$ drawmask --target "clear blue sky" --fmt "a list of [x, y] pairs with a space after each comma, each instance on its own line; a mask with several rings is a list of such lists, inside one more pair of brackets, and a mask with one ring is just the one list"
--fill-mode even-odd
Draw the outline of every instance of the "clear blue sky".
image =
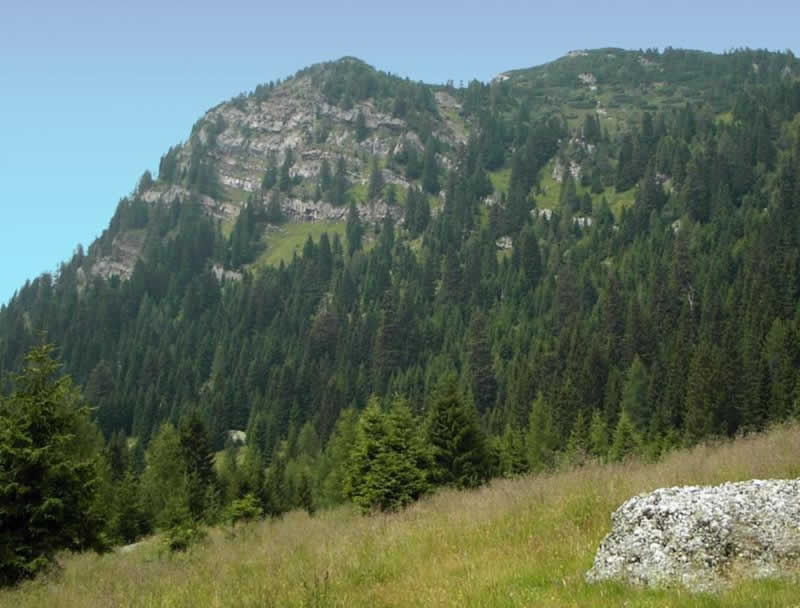
[[79, 243], [86, 246], [106, 227], [119, 199], [130, 191], [145, 168], [156, 171], [160, 155], [171, 145], [185, 139], [194, 121], [209, 107], [259, 83], [286, 76], [310, 64], [347, 55], [357, 56], [381, 69], [426, 82], [486, 80], [507, 69], [532, 66], [557, 58], [572, 49], [611, 46], [638, 48], [670, 46], [720, 51], [742, 46], [799, 52], [800, 2], [686, 1], [546, 2], [499, 1], [424, 2], [340, 1], [258, 2], [193, 0], [7, 1], [0, 12], [0, 303], [7, 302], [17, 288], [43, 271], [54, 271]]

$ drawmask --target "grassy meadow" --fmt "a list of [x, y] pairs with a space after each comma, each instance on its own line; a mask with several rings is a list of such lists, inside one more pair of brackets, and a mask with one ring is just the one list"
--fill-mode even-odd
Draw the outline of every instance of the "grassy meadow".
[[288, 264], [296, 252], [298, 256], [302, 255], [303, 248], [309, 236], [317, 243], [322, 233], [327, 232], [331, 241], [337, 232], [344, 242], [345, 222], [300, 222], [283, 224], [265, 237], [265, 250], [255, 262], [255, 266], [277, 266], [282, 261]]
[[158, 538], [148, 539], [129, 551], [100, 556], [89, 554], [62, 556], [62, 570], [0, 594], [0, 606], [16, 607], [242, 607], [520, 606], [777, 607], [800, 606], [800, 583], [791, 580], [738, 582], [722, 595], [695, 595], [681, 589], [643, 590], [620, 584], [586, 584], [582, 578], [592, 562], [598, 544], [609, 529], [611, 512], [628, 497], [663, 486], [682, 484], [711, 484], [753, 478], [785, 478], [800, 475], [800, 426], [792, 425], [733, 442], [705, 445], [672, 454], [657, 464], [630, 462], [623, 465], [592, 464], [573, 471], [494, 482], [489, 486], [473, 492], [443, 491], [397, 514], [363, 517], [347, 506], [311, 517], [296, 511], [277, 521], [255, 523], [229, 531], [214, 529], [205, 541], [185, 554], [170, 556], [162, 552]]

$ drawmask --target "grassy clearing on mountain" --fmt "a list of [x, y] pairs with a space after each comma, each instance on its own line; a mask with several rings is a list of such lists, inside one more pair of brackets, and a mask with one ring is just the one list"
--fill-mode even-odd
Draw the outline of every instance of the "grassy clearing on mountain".
[[509, 168], [499, 170], [490, 172], [489, 176], [494, 189], [498, 193], [503, 192], [507, 193], [509, 186], [511, 169]]
[[617, 584], [586, 584], [583, 579], [601, 539], [609, 530], [611, 512], [628, 497], [663, 486], [686, 484], [711, 484], [752, 478], [791, 477], [800, 474], [800, 427], [793, 425], [733, 442], [705, 445], [672, 454], [658, 464], [591, 465], [569, 472], [497, 481], [475, 492], [444, 491], [397, 514], [363, 517], [347, 506], [312, 517], [295, 511], [278, 521], [255, 523], [234, 531], [213, 530], [207, 541], [183, 555], [169, 557], [160, 550], [159, 539], [151, 539], [130, 552], [99, 557], [91, 554], [64, 557], [62, 571], [0, 594], [0, 606], [70, 608], [86, 606], [238, 606], [596, 606], [601, 605], [722, 607], [791, 606], [800, 595], [800, 584], [790, 580], [742, 582], [720, 595], [694, 595], [680, 589], [648, 590]]
[[[560, 201], [561, 183], [552, 177], [553, 165], [552, 161], [542, 169], [540, 176], [539, 193], [535, 195], [537, 209], [549, 208], [556, 210], [560, 208]], [[618, 193], [613, 186], [609, 186], [600, 194], [592, 194], [594, 205], [598, 204], [604, 195], [614, 216], [616, 222], [620, 221], [623, 209], [632, 206], [634, 201], [635, 189], [631, 189]], [[578, 183], [575, 188], [579, 197], [589, 190]]]
[[269, 232], [265, 237], [266, 248], [256, 261], [254, 266], [277, 266], [282, 259], [285, 263], [290, 262], [295, 252], [302, 256], [303, 247], [309, 236], [317, 243], [322, 233], [326, 232], [332, 241], [334, 233], [338, 233], [344, 244], [345, 222], [304, 222], [302, 223], [286, 223]]

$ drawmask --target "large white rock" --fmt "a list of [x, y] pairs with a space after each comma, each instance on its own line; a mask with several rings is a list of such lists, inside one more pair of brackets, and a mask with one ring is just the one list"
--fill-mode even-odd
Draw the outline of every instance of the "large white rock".
[[711, 487], [694, 486], [665, 488], [631, 498], [612, 514], [612, 529], [599, 547], [593, 566], [586, 575], [587, 581], [614, 580], [650, 586], [683, 585], [694, 590], [714, 590], [735, 579], [784, 575], [800, 562], [800, 480], [754, 480]]

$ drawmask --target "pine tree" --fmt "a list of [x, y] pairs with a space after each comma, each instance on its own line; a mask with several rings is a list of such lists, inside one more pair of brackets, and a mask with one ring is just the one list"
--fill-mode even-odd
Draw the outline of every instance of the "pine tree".
[[129, 469], [129, 463], [130, 457], [126, 438], [124, 434], [118, 432], [113, 434], [109, 440], [106, 450], [107, 457], [113, 481], [119, 481]]
[[321, 162], [319, 174], [319, 186], [324, 196], [329, 194], [333, 185], [333, 176], [331, 170], [330, 164], [327, 158], [323, 158]]
[[123, 478], [114, 486], [113, 515], [108, 525], [113, 539], [126, 544], [134, 542], [143, 535], [151, 531], [151, 524], [143, 507], [138, 480], [131, 472], [127, 472]]
[[23, 372], [14, 378], [14, 390], [8, 396], [0, 395], [0, 561], [0, 586], [10, 585], [24, 578], [31, 577], [52, 564], [59, 550], [104, 549], [103, 524], [95, 501], [100, 480], [98, 476], [99, 445], [80, 394], [67, 376], [56, 377], [59, 367], [52, 357], [54, 346], [43, 346], [31, 350], [26, 357], [26, 366]]
[[143, 506], [149, 520], [162, 529], [169, 527], [176, 514], [184, 513], [188, 516], [188, 490], [185, 465], [179, 435], [172, 424], [164, 423], [152, 440], [146, 454], [146, 467], [141, 478], [141, 491]]
[[377, 157], [373, 157], [370, 166], [370, 172], [368, 186], [368, 194], [367, 196], [369, 201], [376, 201], [380, 196], [384, 187], [384, 181], [383, 174], [378, 161]]
[[428, 423], [428, 439], [431, 447], [433, 461], [431, 478], [436, 485], [450, 485], [460, 488], [477, 487], [488, 479], [488, 456], [484, 435], [478, 424], [474, 410], [466, 404], [457, 391], [455, 377], [448, 377], [441, 382], [432, 401]]
[[261, 185], [261, 192], [263, 196], [265, 194], [276, 186], [278, 182], [278, 172], [274, 158], [270, 158], [267, 168], [262, 178]]
[[405, 174], [407, 179], [411, 180], [415, 180], [421, 177], [423, 167], [419, 160], [416, 146], [412, 143], [406, 140], [404, 143], [403, 154], [406, 164], [406, 169]]
[[188, 507], [191, 514], [198, 521], [205, 518], [216, 501], [216, 476], [214, 468], [214, 454], [205, 425], [197, 413], [193, 410], [181, 423], [179, 434], [179, 438], [188, 487], [189, 501]]
[[580, 209], [580, 199], [577, 193], [576, 184], [569, 167], [565, 168], [559, 198], [560, 206], [563, 213], [570, 215], [577, 213]]
[[439, 166], [436, 157], [437, 148], [435, 140], [430, 137], [425, 146], [425, 151], [422, 168], [422, 186], [425, 191], [433, 195], [437, 195], [440, 189], [439, 178]]
[[519, 257], [519, 261], [526, 288], [533, 290], [537, 286], [543, 271], [540, 251], [538, 241], [534, 231], [531, 227], [527, 227], [520, 233]]
[[362, 247], [363, 228], [358, 211], [355, 205], [352, 201], [349, 206], [345, 230], [346, 239], [347, 243], [348, 255], [351, 256]]
[[430, 204], [427, 196], [416, 188], [412, 187], [409, 191], [414, 190], [416, 193], [417, 201], [416, 210], [414, 218], [414, 234], [420, 234], [426, 229], [430, 221], [431, 215]]
[[281, 166], [278, 185], [281, 192], [289, 192], [292, 182], [290, 171], [294, 163], [294, 156], [292, 148], [290, 147], [285, 149], [284, 160]]
[[529, 467], [533, 471], [545, 470], [553, 466], [555, 462], [555, 453], [557, 446], [558, 437], [555, 427], [551, 410], [540, 392], [532, 404], [529, 419], [529, 426], [527, 438]]
[[337, 160], [335, 173], [333, 177], [330, 196], [331, 203], [338, 206], [344, 205], [347, 201], [347, 190], [349, 186], [347, 175], [347, 166], [344, 156], [339, 156]]
[[628, 457], [637, 453], [641, 445], [641, 441], [633, 422], [627, 412], [623, 410], [620, 415], [619, 419], [614, 432], [613, 439], [609, 452], [609, 460], [617, 462], [621, 461]]
[[404, 227], [408, 230], [412, 237], [416, 236], [419, 232], [417, 228], [417, 215], [418, 197], [415, 189], [412, 186], [408, 191], [406, 201], [404, 219]]
[[287, 481], [287, 458], [285, 445], [277, 445], [273, 453], [270, 464], [265, 473], [263, 486], [261, 494], [261, 503], [264, 514], [274, 518], [279, 517], [289, 510], [291, 506]]
[[373, 397], [359, 418], [356, 434], [348, 466], [347, 478], [345, 484], [347, 494], [363, 511], [367, 512], [380, 504], [382, 479], [381, 474], [376, 465], [378, 458], [385, 448], [387, 429], [384, 415], [380, 410], [377, 399]]
[[603, 460], [607, 457], [609, 449], [609, 444], [608, 425], [603, 415], [600, 410], [594, 410], [590, 423], [589, 434], [589, 452], [595, 458]]
[[299, 486], [297, 491], [298, 495], [298, 500], [299, 506], [307, 512], [312, 517], [316, 511], [316, 507], [313, 494], [311, 477], [310, 472], [304, 468], [300, 476]]
[[321, 498], [324, 506], [331, 506], [344, 502], [347, 497], [345, 488], [351, 451], [355, 443], [356, 431], [358, 422], [355, 411], [351, 407], [341, 411], [335, 424], [330, 438], [327, 443], [319, 469], [319, 476], [321, 480]]
[[497, 382], [494, 371], [486, 317], [479, 311], [474, 311], [469, 329], [469, 366], [471, 378], [471, 387], [476, 403], [479, 412], [486, 412], [494, 406], [497, 393]]
[[648, 386], [649, 380], [647, 370], [638, 355], [636, 355], [628, 371], [625, 383], [622, 390], [622, 398], [621, 407], [628, 415], [637, 430], [647, 429], [649, 418], [652, 409], [648, 401]]
[[687, 384], [686, 399], [685, 430], [686, 441], [691, 444], [710, 434], [713, 430], [714, 414], [714, 393], [717, 389], [714, 379], [711, 347], [705, 343], [700, 343], [697, 348], [692, 358]]
[[363, 111], [359, 110], [356, 118], [355, 131], [357, 141], [360, 142], [367, 138], [369, 132], [366, 123], [366, 119]]
[[266, 221], [273, 224], [280, 224], [284, 219], [283, 212], [281, 206], [281, 194], [278, 188], [272, 190], [266, 210]]
[[565, 459], [567, 463], [573, 466], [579, 466], [584, 464], [589, 451], [590, 436], [589, 435], [589, 428], [586, 420], [583, 411], [579, 410], [572, 425], [565, 452]]
[[382, 510], [394, 510], [405, 506], [416, 500], [428, 490], [427, 471], [429, 464], [428, 452], [422, 443], [422, 438], [418, 432], [419, 426], [411, 413], [405, 400], [401, 398], [395, 398], [386, 420], [386, 434], [383, 449], [378, 455], [376, 463], [376, 471], [380, 480], [381, 487], [377, 506]]

